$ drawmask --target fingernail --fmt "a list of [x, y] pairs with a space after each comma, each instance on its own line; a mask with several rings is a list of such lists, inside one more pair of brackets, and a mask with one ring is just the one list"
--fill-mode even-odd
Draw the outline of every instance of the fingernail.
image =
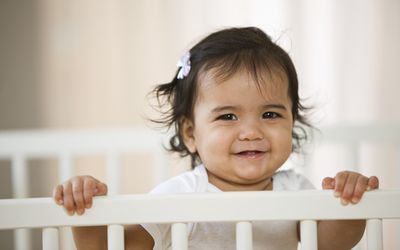
[[340, 197], [341, 193], [339, 191], [335, 191], [334, 194], [335, 197]]
[[88, 209], [91, 208], [92, 205], [90, 204], [86, 204], [85, 207], [86, 208]]
[[349, 202], [347, 200], [343, 199], [341, 199], [341, 204], [345, 206], [349, 204]]
[[63, 203], [63, 200], [57, 200], [57, 204], [60, 205], [64, 204]]
[[372, 189], [370, 186], [367, 186], [366, 190], [369, 191]]
[[78, 215], [82, 215], [84, 211], [83, 209], [77, 209], [77, 213]]
[[360, 200], [360, 199], [355, 197], [353, 198], [352, 199], [352, 203], [355, 204], [359, 202]]
[[73, 210], [69, 210], [67, 212], [69, 216], [70, 214], [70, 216], [74, 215], [74, 211]]

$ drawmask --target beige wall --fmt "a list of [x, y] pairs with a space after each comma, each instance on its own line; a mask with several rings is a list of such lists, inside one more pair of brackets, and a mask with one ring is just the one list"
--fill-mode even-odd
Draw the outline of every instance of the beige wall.
[[20, 1], [1, 1], [0, 4], [0, 129], [13, 129], [39, 127], [43, 124], [41, 121], [41, 111], [37, 101], [40, 97], [39, 88], [39, 71], [40, 65], [39, 61], [40, 55], [39, 51], [38, 14], [34, 2], [28, 1], [24, 2]]
[[210, 1], [147, 1], [116, 1], [101, 3], [93, 0], [79, 1], [55, 1], [42, 0], [31, 2], [1, 1], [0, 46], [0, 129], [35, 128], [64, 128], [127, 127], [143, 123], [143, 116], [149, 112], [146, 95], [154, 84], [168, 81], [175, 71], [175, 63], [180, 56], [203, 35], [223, 27], [239, 25], [255, 25], [264, 29], [290, 52], [298, 68], [302, 95], [317, 105], [315, 121], [319, 124], [352, 123], [400, 120], [400, 112], [395, 108], [399, 89], [397, 73], [398, 64], [400, 32], [399, 2], [394, 0], [382, 1], [272, 1]]

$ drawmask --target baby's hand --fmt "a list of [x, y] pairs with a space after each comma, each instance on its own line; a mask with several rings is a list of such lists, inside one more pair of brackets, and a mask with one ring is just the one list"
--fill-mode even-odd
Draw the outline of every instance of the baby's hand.
[[73, 215], [75, 212], [79, 215], [83, 214], [85, 210], [92, 206], [92, 200], [93, 196], [99, 196], [107, 194], [107, 185], [94, 178], [90, 176], [75, 176], [70, 179], [62, 184], [55, 187], [53, 191], [53, 198], [58, 205], [62, 205], [66, 211], [69, 215]]
[[361, 199], [364, 192], [370, 190], [379, 188], [379, 179], [375, 176], [369, 177], [369, 178], [358, 173], [349, 171], [344, 171], [336, 174], [335, 178], [328, 177], [324, 178], [322, 184], [322, 189], [334, 189], [334, 193], [335, 197], [340, 197], [342, 205], [346, 205], [350, 202], [354, 204], [358, 203]]

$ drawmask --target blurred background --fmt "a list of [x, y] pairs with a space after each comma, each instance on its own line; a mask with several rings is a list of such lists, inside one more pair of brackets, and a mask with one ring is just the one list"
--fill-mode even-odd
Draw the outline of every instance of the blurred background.
[[[235, 26], [257, 26], [267, 32], [275, 41], [289, 52], [297, 68], [300, 82], [300, 95], [308, 105], [315, 107], [310, 114], [314, 125], [321, 128], [335, 125], [400, 124], [399, 99], [400, 87], [398, 74], [400, 53], [400, 0], [303, 0], [299, 1], [281, 0], [258, 1], [254, 0], [137, 0], [133, 1], [55, 0], [18, 1], [0, 0], [0, 131], [59, 129], [98, 129], [139, 127], [148, 126], [147, 117], [157, 115], [150, 107], [147, 95], [154, 85], [170, 81], [176, 70], [176, 63], [180, 56], [204, 36], [219, 29]], [[367, 145], [363, 150], [364, 157], [360, 169], [367, 175], [379, 175], [383, 188], [399, 188], [400, 170], [392, 163], [400, 158], [395, 147], [384, 147], [380, 149]], [[30, 197], [50, 196], [52, 188], [58, 181], [54, 176], [54, 160], [30, 160]], [[351, 168], [340, 164], [340, 157], [326, 161], [327, 152], [310, 162], [325, 162], [317, 168], [310, 168], [306, 171], [310, 179], [318, 186], [322, 176], [331, 175], [342, 169]], [[77, 159], [77, 174], [90, 174], [105, 178], [102, 160], [95, 157]], [[155, 184], [136, 174], [125, 175], [129, 183], [124, 188], [123, 193], [140, 193], [149, 191]], [[10, 175], [10, 161], [0, 161], [0, 198], [12, 198], [12, 187]], [[133, 163], [139, 158], [145, 163], [147, 159], [145, 155], [127, 157], [125, 167], [129, 173], [152, 175]], [[8, 236], [1, 232], [0, 249], [11, 249], [13, 244], [6, 240]], [[342, 154], [341, 149], [331, 149], [329, 155]], [[387, 249], [399, 249], [395, 239]], [[291, 163], [296, 167], [303, 163]]]

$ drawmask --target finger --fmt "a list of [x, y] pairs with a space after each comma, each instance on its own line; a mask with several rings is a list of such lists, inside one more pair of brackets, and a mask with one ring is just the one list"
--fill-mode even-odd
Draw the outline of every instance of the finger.
[[71, 182], [68, 181], [63, 184], [63, 195], [64, 193], [63, 200], [63, 204], [66, 211], [69, 215], [73, 215], [75, 210], [75, 204], [73, 198], [72, 190], [72, 186]]
[[63, 189], [62, 185], [57, 185], [53, 190], [53, 194], [52, 196], [57, 205], [63, 205]]
[[361, 175], [354, 173], [350, 172], [347, 177], [344, 187], [342, 192], [341, 199], [342, 204], [346, 205], [351, 201], [353, 196], [354, 190], [356, 186], [358, 178]]
[[348, 175], [348, 172], [344, 171], [345, 172], [339, 172], [335, 177], [335, 186], [334, 191], [335, 189], [334, 195], [337, 197], [341, 197]]
[[85, 206], [84, 202], [83, 193], [83, 180], [80, 178], [74, 178], [72, 181], [72, 188], [73, 196], [75, 204], [76, 212], [80, 215], [84, 213]]
[[95, 196], [97, 196], [106, 195], [108, 193], [108, 189], [107, 185], [97, 180], [96, 181], [96, 191]]
[[357, 183], [354, 189], [353, 197], [351, 199], [351, 203], [355, 204], [359, 202], [361, 199], [365, 191], [366, 189], [367, 191], [368, 178], [362, 175], [360, 175], [357, 180]]
[[368, 180], [367, 186], [367, 190], [378, 189], [379, 187], [379, 179], [375, 176], [371, 176]]
[[322, 188], [325, 189], [334, 189], [335, 185], [335, 179], [330, 177], [325, 177], [322, 182]]
[[96, 184], [95, 180], [91, 178], [88, 178], [84, 180], [83, 193], [85, 205], [85, 208], [90, 208], [92, 205], [92, 198], [95, 194], [97, 192], [96, 189]]

